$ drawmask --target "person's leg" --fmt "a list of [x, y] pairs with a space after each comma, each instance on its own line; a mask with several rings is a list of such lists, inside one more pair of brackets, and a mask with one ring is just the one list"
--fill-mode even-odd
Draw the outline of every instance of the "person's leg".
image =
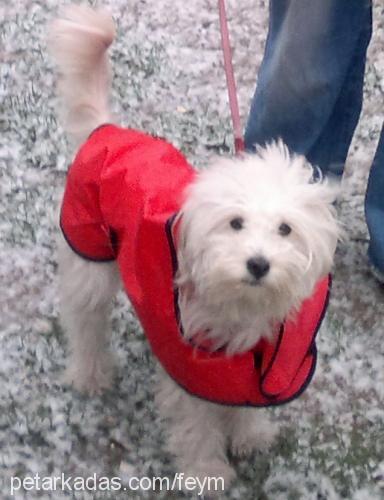
[[[330, 152], [334, 150], [334, 141], [325, 142], [325, 131], [328, 125], [334, 128], [338, 119], [338, 128], [350, 136], [361, 107], [361, 96], [358, 100], [355, 95], [361, 93], [361, 83], [357, 88], [341, 91], [348, 81], [349, 73], [357, 67], [356, 57], [361, 56], [359, 68], [364, 67], [365, 50], [361, 50], [361, 46], [366, 46], [366, 37], [362, 37], [362, 30], [368, 21], [371, 7], [368, 0], [270, 0], [270, 26], [264, 59], [259, 74], [258, 83], [252, 104], [245, 135], [246, 148], [251, 151], [254, 146], [281, 137], [293, 151], [307, 156], [326, 171], [329, 164], [333, 162]], [[345, 106], [348, 95], [348, 107], [354, 105], [354, 110], [344, 114], [340, 111], [341, 105]], [[349, 102], [352, 95], [357, 102]], [[360, 70], [358, 82], [363, 78]], [[339, 111], [334, 114], [335, 106]], [[348, 149], [349, 143], [343, 147]]]
[[307, 159], [314, 165], [318, 165], [324, 173], [330, 173], [341, 177], [354, 132], [358, 122], [362, 106], [366, 54], [372, 32], [372, 10], [370, 6], [365, 11], [361, 19], [361, 26], [360, 35], [355, 46], [355, 51], [347, 71], [344, 82], [330, 117], [317, 141], [307, 154]]
[[379, 143], [370, 173], [366, 194], [365, 207], [366, 219], [370, 236], [370, 241], [368, 255], [377, 273], [380, 280], [384, 282], [384, 125], [383, 127]]

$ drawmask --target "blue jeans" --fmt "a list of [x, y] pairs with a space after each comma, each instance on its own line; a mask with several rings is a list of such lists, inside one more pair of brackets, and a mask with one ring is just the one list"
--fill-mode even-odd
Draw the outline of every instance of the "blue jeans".
[[[341, 176], [350, 144], [361, 111], [366, 53], [372, 30], [372, 8], [370, 0], [270, 0], [270, 18], [268, 35], [264, 57], [259, 73], [257, 86], [252, 103], [245, 134], [246, 150], [253, 150], [256, 144], [263, 144], [280, 136], [294, 152], [305, 155], [312, 164], [319, 166], [324, 173]], [[366, 215], [370, 236], [369, 256], [373, 264], [384, 273], [384, 131], [382, 135], [370, 175], [366, 197]]]

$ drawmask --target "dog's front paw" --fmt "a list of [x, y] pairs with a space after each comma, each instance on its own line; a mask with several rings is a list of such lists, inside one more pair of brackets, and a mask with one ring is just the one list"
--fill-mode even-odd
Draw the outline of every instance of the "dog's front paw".
[[184, 491], [191, 491], [190, 485], [192, 481], [190, 478], [194, 478], [194, 483], [196, 487], [195, 491], [200, 495], [204, 494], [210, 497], [218, 496], [222, 496], [224, 490], [227, 489], [236, 476], [235, 470], [227, 463], [219, 459], [216, 459], [208, 461], [196, 461], [196, 463], [182, 467], [183, 477], [182, 487]]
[[232, 436], [231, 445], [232, 454], [239, 456], [248, 456], [255, 450], [266, 451], [271, 447], [279, 433], [279, 425], [266, 419], [260, 420], [256, 419], [256, 420], [249, 422], [249, 427], [236, 428]]
[[97, 360], [93, 359], [87, 362], [84, 360], [77, 360], [71, 359], [69, 364], [63, 375], [62, 380], [64, 384], [72, 385], [77, 391], [84, 393], [88, 393], [92, 395], [96, 395], [111, 387], [113, 379], [114, 370], [113, 369], [114, 366], [112, 354], [108, 352], [100, 356]]

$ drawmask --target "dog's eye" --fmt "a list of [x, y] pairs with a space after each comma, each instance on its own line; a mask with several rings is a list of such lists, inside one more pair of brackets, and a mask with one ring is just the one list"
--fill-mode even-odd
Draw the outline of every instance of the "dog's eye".
[[242, 229], [243, 229], [244, 222], [243, 218], [239, 217], [235, 217], [230, 221], [230, 225], [234, 230], [238, 231]]
[[292, 230], [290, 226], [286, 223], [281, 223], [278, 230], [280, 235], [282, 236], [286, 236], [290, 234]]

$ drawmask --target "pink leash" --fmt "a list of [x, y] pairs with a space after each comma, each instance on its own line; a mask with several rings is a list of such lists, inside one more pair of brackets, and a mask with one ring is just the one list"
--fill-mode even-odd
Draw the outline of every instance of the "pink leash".
[[238, 154], [244, 150], [244, 142], [240, 118], [237, 95], [236, 86], [232, 61], [232, 56], [229, 35], [227, 18], [225, 4], [225, 0], [218, 0], [219, 7], [220, 25], [222, 47], [224, 58], [224, 65], [227, 83], [229, 102], [234, 133], [235, 149], [236, 154]]

